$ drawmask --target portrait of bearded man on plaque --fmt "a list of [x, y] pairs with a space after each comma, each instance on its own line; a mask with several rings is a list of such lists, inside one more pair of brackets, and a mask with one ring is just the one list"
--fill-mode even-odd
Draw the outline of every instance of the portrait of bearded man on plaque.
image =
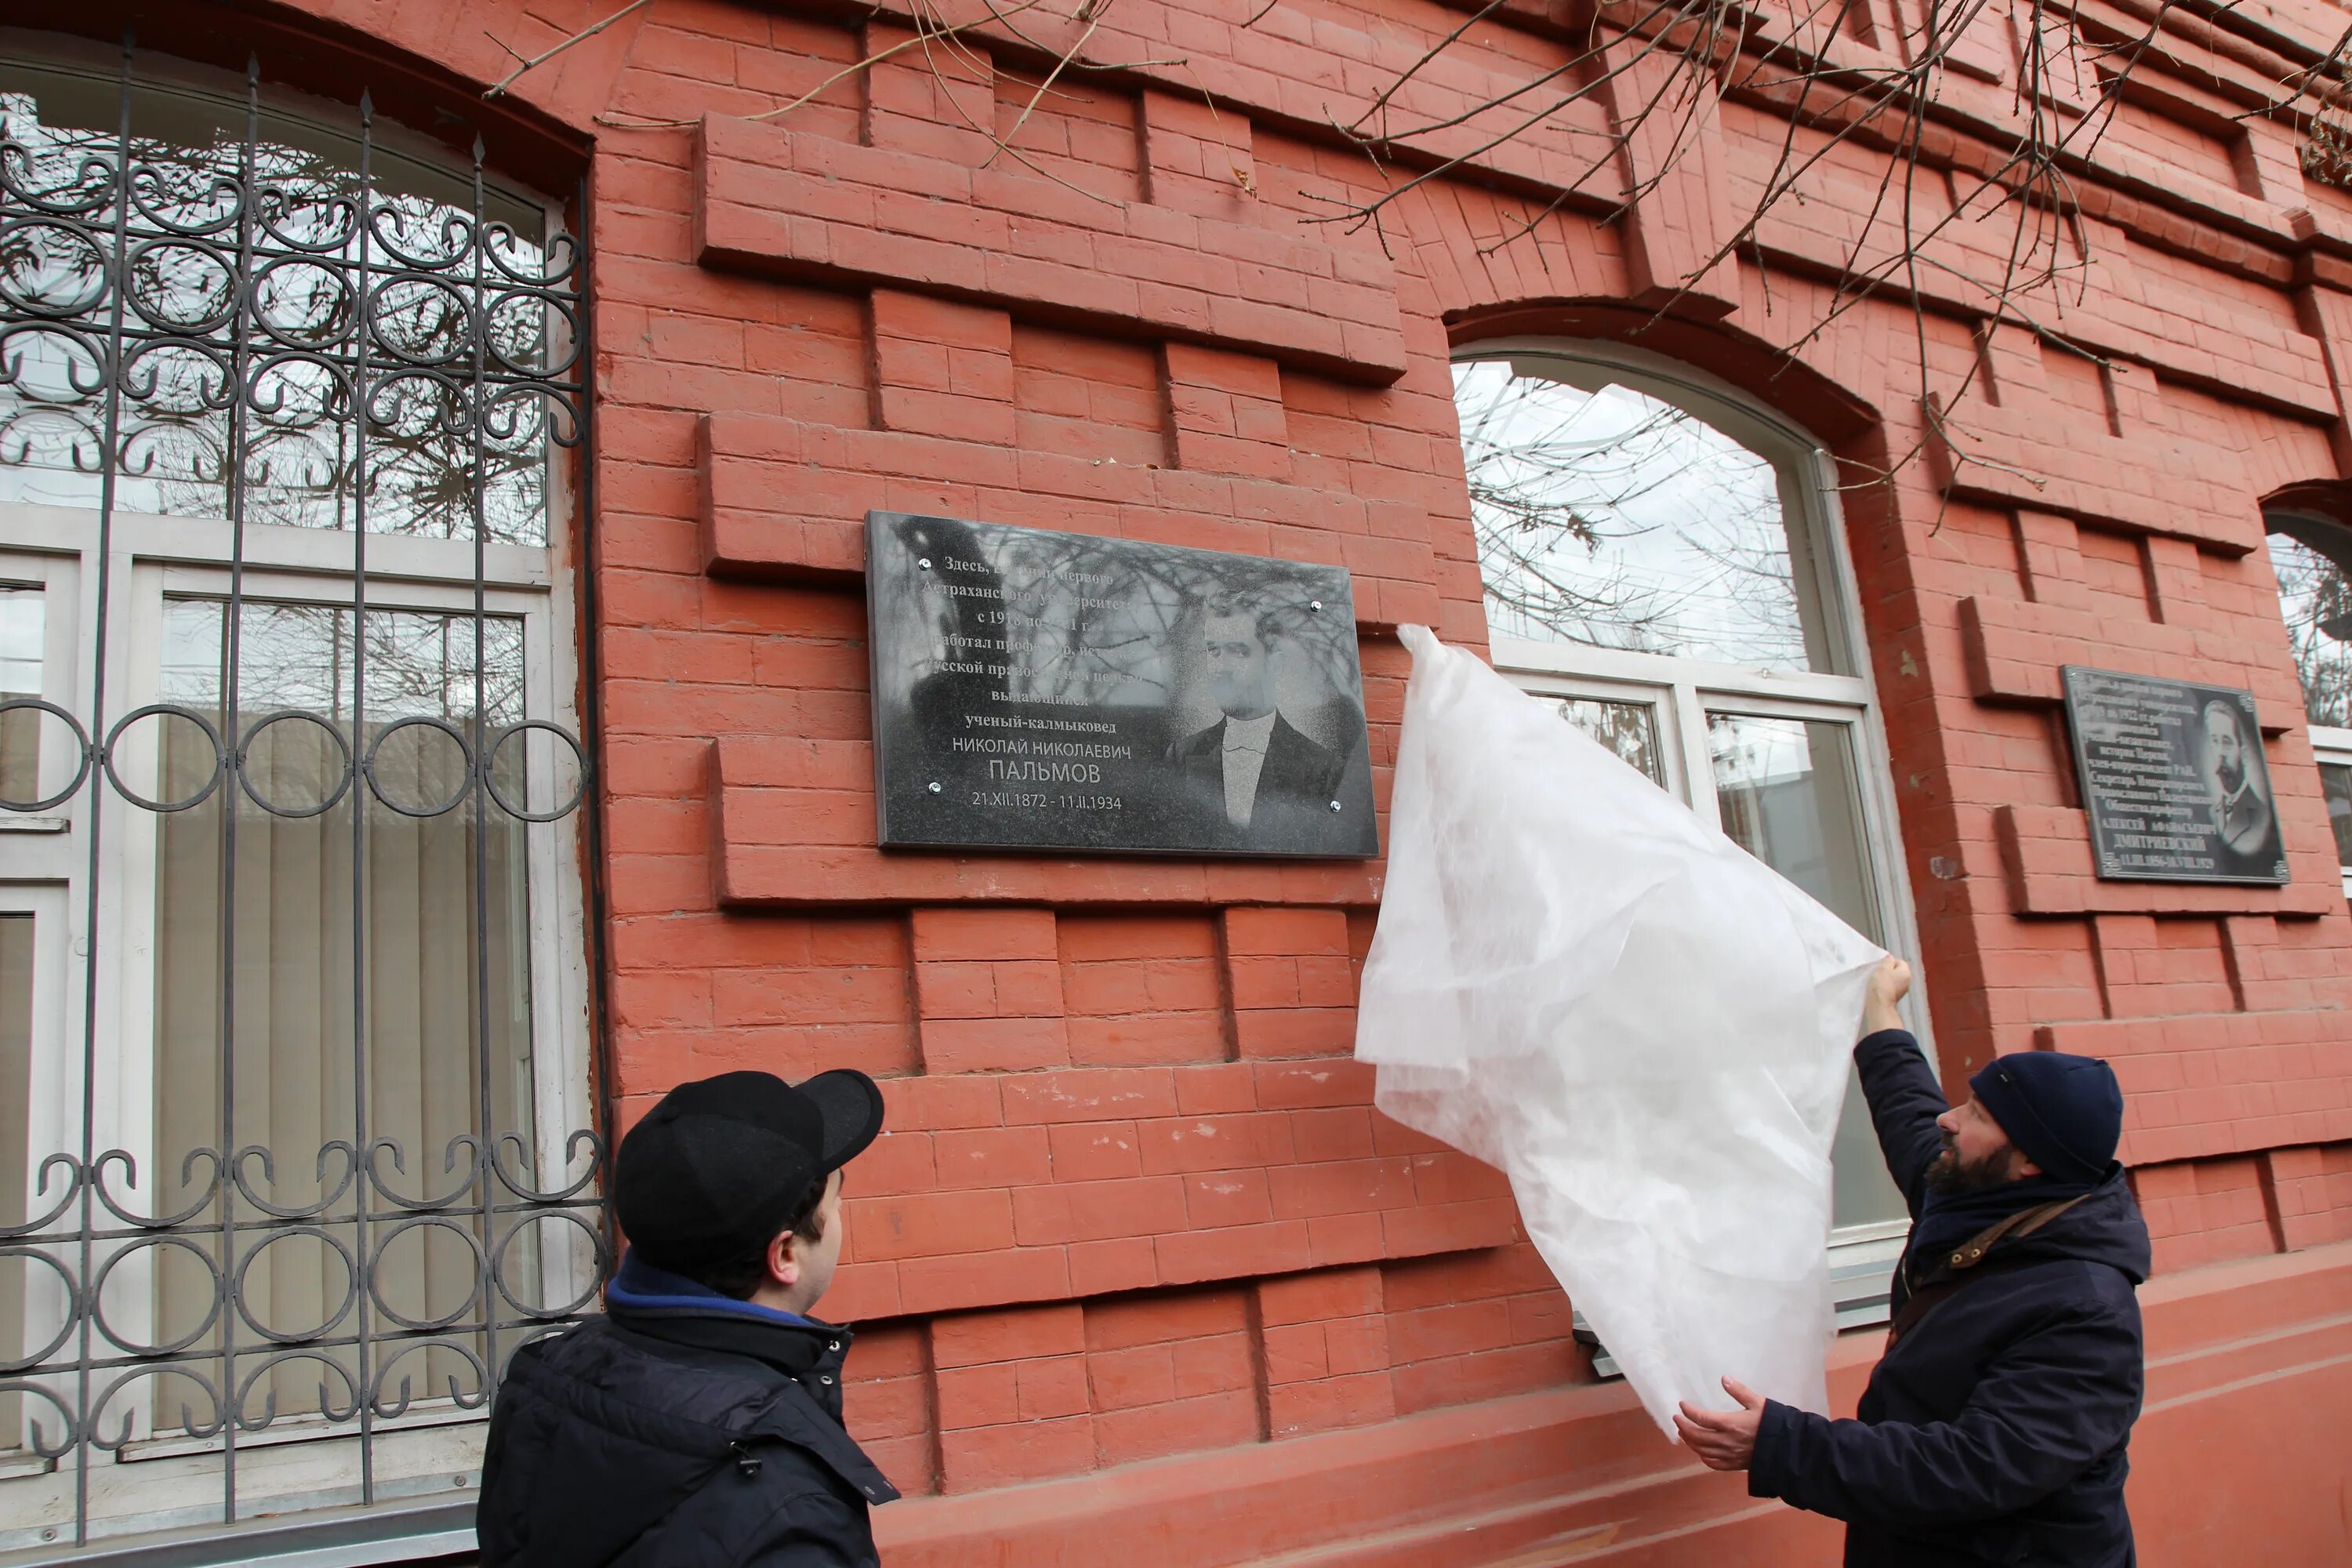
[[2250, 717], [2231, 701], [2215, 697], [2203, 705], [2200, 715], [2200, 764], [2211, 798], [2214, 826], [2224, 868], [2233, 874], [2258, 875], [2267, 871], [2279, 858], [2274, 811], [2269, 796], [2259, 734]]

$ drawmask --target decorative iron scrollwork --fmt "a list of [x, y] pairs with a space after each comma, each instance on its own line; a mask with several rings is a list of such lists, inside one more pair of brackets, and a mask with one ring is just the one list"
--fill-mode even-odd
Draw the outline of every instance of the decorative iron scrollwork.
[[[369, 670], [325, 675], [319, 702], [239, 709], [238, 637], [227, 636], [218, 707], [173, 697], [128, 705], [100, 684], [71, 703], [16, 695], [0, 704], [44, 727], [47, 790], [0, 800], [0, 811], [77, 814], [84, 824], [199, 813], [284, 825], [331, 818], [359, 862], [369, 822], [467, 825], [477, 944], [489, 941], [488, 837], [578, 823], [593, 753], [578, 730], [528, 711], [476, 565], [472, 610], [408, 629], [372, 606], [366, 542], [389, 536], [495, 546], [548, 546], [551, 465], [586, 436], [584, 258], [570, 236], [525, 222], [522, 203], [487, 185], [481, 153], [432, 174], [405, 151], [397, 180], [364, 96], [346, 126], [290, 132], [247, 71], [237, 134], [207, 140], [140, 131], [141, 77], [126, 41], [113, 125], [80, 126], [0, 83], [0, 500], [351, 536], [355, 565], [327, 613]], [[588, 1310], [608, 1258], [598, 1133], [541, 1127], [526, 1089], [509, 1126], [492, 1088], [490, 987], [476, 979], [473, 1077], [444, 1096], [456, 1109], [390, 1131], [366, 1090], [373, 1069], [364, 951], [351, 958], [341, 1126], [298, 1149], [252, 1136], [231, 1066], [220, 1068], [220, 1136], [193, 1148], [109, 1148], [104, 1120], [85, 1108], [79, 1147], [32, 1152], [21, 1215], [1, 1215], [0, 1288], [24, 1296], [21, 1343], [0, 1342], [0, 1409], [18, 1412], [0, 1448], [79, 1472], [77, 1540], [90, 1532], [90, 1470], [155, 1443], [218, 1455], [222, 1521], [239, 1517], [238, 1443], [299, 1429], [353, 1439], [360, 1497], [375, 1497], [371, 1448], [383, 1423], [483, 1409], [512, 1350]], [[222, 1034], [268, 1047], [224, 956]], [[456, 705], [380, 700], [369, 682], [465, 688]], [[92, 1026], [79, 1046], [85, 1079], [122, 1046]], [[100, 621], [124, 587], [93, 554]], [[176, 773], [153, 763], [164, 727], [179, 725]], [[314, 759], [308, 773], [265, 765], [273, 750]], [[532, 756], [557, 759], [571, 783], [545, 783]], [[401, 663], [429, 635], [439, 666]], [[93, 882], [120, 874], [93, 858]]]

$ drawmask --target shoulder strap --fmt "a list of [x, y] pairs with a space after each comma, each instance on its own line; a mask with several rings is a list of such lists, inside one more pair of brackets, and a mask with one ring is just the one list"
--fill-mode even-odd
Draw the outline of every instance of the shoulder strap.
[[2026, 1266], [2040, 1259], [2021, 1258], [2014, 1254], [1989, 1257], [2000, 1240], [2028, 1236], [2091, 1195], [2084, 1194], [2013, 1213], [1964, 1243], [1943, 1260], [1948, 1271], [1941, 1278], [1912, 1289], [1890, 1326], [1887, 1346], [1889, 1350], [1935, 1306], [1977, 1279]]

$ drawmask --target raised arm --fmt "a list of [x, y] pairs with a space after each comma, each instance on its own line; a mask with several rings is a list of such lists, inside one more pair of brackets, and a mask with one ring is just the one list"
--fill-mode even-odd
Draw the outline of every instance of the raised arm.
[[1862, 1086], [1889, 1172], [1915, 1218], [1925, 1196], [1923, 1175], [1942, 1150], [1942, 1138], [1935, 1121], [1950, 1107], [1915, 1037], [1904, 1026], [1897, 1006], [1912, 982], [1909, 964], [1890, 955], [1871, 977], [1863, 1019], [1864, 1033], [1854, 1053]]

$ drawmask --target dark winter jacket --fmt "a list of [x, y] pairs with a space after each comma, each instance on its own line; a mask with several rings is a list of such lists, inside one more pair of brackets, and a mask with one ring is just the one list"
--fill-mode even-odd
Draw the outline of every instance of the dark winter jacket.
[[[1767, 1405], [1750, 1472], [1750, 1492], [1848, 1521], [1848, 1568], [1941, 1568], [1984, 1564], [2064, 1568], [2130, 1568], [2136, 1558], [2124, 1496], [2128, 1434], [2140, 1408], [2144, 1374], [2141, 1322], [2134, 1289], [2149, 1270], [2149, 1240], [2119, 1166], [2077, 1203], [2028, 1235], [2002, 1239], [1977, 1268], [1985, 1272], [1928, 1307], [1876, 1365], [1855, 1420], [1831, 1420], [1775, 1403]], [[1942, 1148], [1935, 1120], [1948, 1105], [1912, 1036], [1891, 1030], [1863, 1040], [1855, 1055], [1886, 1163], [1917, 1218], [1927, 1195], [1923, 1176]], [[1906, 1259], [1898, 1272], [1897, 1310], [1905, 1278], [1924, 1293], [1951, 1273], [1942, 1255]]]
[[1277, 714], [1271, 729], [1246, 828], [1231, 826], [1225, 791], [1223, 747], [1227, 720], [1223, 719], [1178, 741], [1168, 749], [1172, 787], [1188, 802], [1187, 815], [1202, 842], [1239, 848], [1281, 848], [1291, 853], [1325, 852], [1350, 834], [1355, 817], [1334, 815], [1330, 804], [1346, 794], [1347, 757], [1312, 740]]
[[496, 1399], [476, 1524], [483, 1568], [872, 1568], [877, 1562], [867, 1507], [898, 1495], [843, 1428], [840, 1381], [849, 1331], [731, 1300], [630, 1261], [607, 1294], [607, 1315], [517, 1351]]

